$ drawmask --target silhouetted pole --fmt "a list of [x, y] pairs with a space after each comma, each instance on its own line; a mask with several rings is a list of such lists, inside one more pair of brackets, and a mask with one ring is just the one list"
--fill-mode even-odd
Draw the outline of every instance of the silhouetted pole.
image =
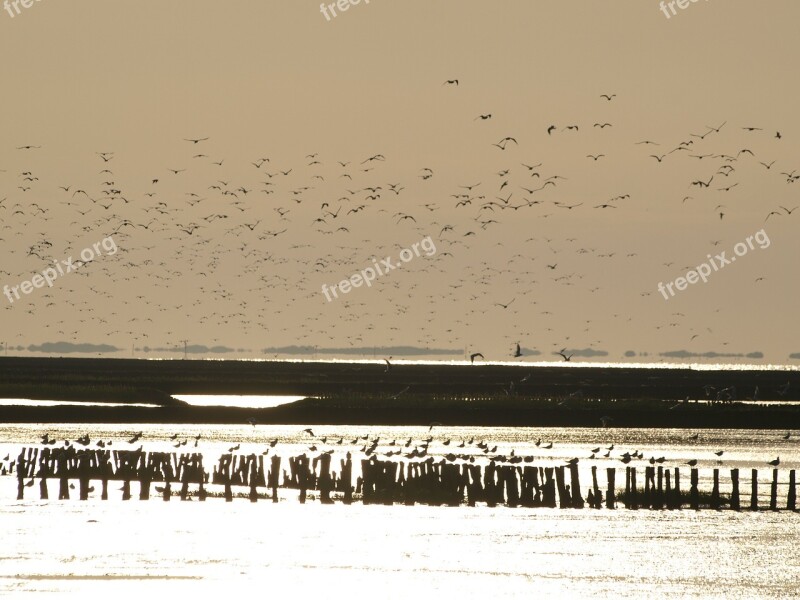
[[17, 459], [17, 477], [18, 487], [17, 500], [24, 500], [24, 478], [26, 467], [26, 463], [24, 454], [26, 450], [23, 448], [20, 453]]
[[571, 494], [572, 492], [571, 504], [573, 508], [583, 508], [585, 504], [581, 492], [578, 468], [578, 464], [570, 464], [571, 486]]
[[789, 471], [789, 485], [787, 495], [787, 509], [792, 511], [796, 511], [796, 474], [794, 469]]
[[758, 509], [758, 473], [757, 469], [752, 469], [751, 474], [751, 499], [750, 510], [754, 511]]
[[606, 507], [610, 509], [615, 509], [615, 469], [611, 467], [607, 469], [607, 477], [608, 487], [606, 497]]
[[308, 471], [308, 465], [309, 463], [308, 458], [305, 454], [296, 458], [295, 466], [297, 470], [300, 490], [299, 500], [301, 504], [305, 503], [307, 492], [307, 488], [309, 476]]
[[353, 491], [352, 482], [352, 457], [350, 452], [347, 452], [346, 459], [342, 461], [342, 467], [340, 479], [340, 486], [342, 487], [343, 495], [343, 504], [351, 504]]
[[699, 477], [698, 473], [698, 469], [692, 468], [690, 472], [690, 507], [695, 510], [699, 509], [699, 498], [698, 481]]
[[567, 492], [565, 480], [565, 470], [563, 466], [559, 466], [555, 468], [556, 481], [559, 500], [559, 507], [563, 509], [571, 506], [571, 496]]
[[251, 455], [250, 460], [250, 469], [249, 478], [250, 492], [249, 497], [250, 501], [254, 503], [257, 502], [258, 498], [257, 486], [258, 482], [258, 464], [255, 455]]
[[320, 476], [319, 480], [320, 498], [321, 503], [326, 504], [334, 503], [330, 497], [330, 493], [332, 488], [332, 482], [330, 470], [331, 454], [325, 453], [320, 456]]
[[739, 480], [739, 469], [735, 468], [731, 470], [731, 480], [732, 484], [731, 501], [730, 503], [731, 509], [738, 511], [740, 510], [740, 503]]
[[719, 469], [714, 467], [713, 472], [713, 484], [711, 496], [710, 503], [711, 508], [715, 510], [719, 510], [720, 506], [719, 487]]
[[663, 486], [664, 472], [664, 468], [661, 466], [657, 466], [657, 485], [655, 499], [655, 507], [658, 509], [664, 509], [664, 490]]
[[776, 467], [773, 471], [773, 477], [771, 486], [770, 505], [770, 510], [777, 511], [777, 499], [778, 477], [778, 470]]
[[269, 472], [269, 485], [272, 491], [272, 503], [278, 503], [278, 495], [277, 490], [279, 483], [281, 460], [280, 456], [273, 456], [271, 459], [271, 464]]
[[89, 467], [90, 469], [88, 450], [82, 450], [78, 456], [79, 484], [80, 500], [88, 500], [89, 489]]

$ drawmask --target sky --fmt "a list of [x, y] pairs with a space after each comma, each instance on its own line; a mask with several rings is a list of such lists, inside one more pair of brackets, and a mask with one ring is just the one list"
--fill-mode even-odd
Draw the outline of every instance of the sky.
[[797, 113], [797, 2], [696, 2], [673, 11], [652, 0], [479, 2], [471, 0], [365, 0], [326, 18], [315, 1], [41, 2], [0, 11], [2, 115], [0, 119], [0, 335], [9, 355], [38, 355], [80, 350], [111, 357], [180, 357], [185, 347], [196, 355], [228, 358], [284, 355], [288, 346], [316, 347], [318, 355], [377, 356], [399, 347], [440, 350], [444, 360], [479, 351], [489, 360], [509, 360], [517, 342], [530, 360], [560, 360], [561, 349], [581, 360], [655, 361], [673, 359], [792, 364], [800, 360], [795, 313], [800, 219], [800, 120]]

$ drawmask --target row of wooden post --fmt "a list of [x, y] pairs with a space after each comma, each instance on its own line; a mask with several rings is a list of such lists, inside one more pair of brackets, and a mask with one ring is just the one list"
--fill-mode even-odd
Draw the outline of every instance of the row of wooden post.
[[[431, 458], [420, 462], [386, 461], [373, 458], [361, 460], [361, 475], [352, 486], [352, 456], [348, 452], [338, 474], [331, 470], [331, 454], [323, 453], [310, 460], [305, 454], [288, 459], [289, 472], [284, 471], [282, 487], [280, 481], [281, 457], [271, 456], [269, 470], [265, 471], [264, 456], [224, 454], [213, 471], [212, 483], [223, 485], [226, 502], [233, 499], [233, 486], [249, 486], [251, 502], [258, 500], [258, 487], [268, 487], [273, 502], [278, 502], [278, 487], [298, 488], [300, 502], [305, 503], [308, 490], [318, 490], [321, 503], [333, 503], [332, 492], [340, 492], [343, 503], [351, 504], [354, 492], [361, 495], [364, 504], [416, 503], [457, 506], [465, 500], [470, 507], [481, 501], [491, 507], [500, 504], [511, 506], [577, 508], [617, 508], [616, 468], [606, 468], [605, 500], [599, 486], [596, 466], [591, 467], [592, 481], [585, 500], [582, 496], [578, 464], [552, 467], [516, 466], [491, 462], [487, 465], [459, 464]], [[18, 499], [24, 499], [24, 488], [40, 477], [40, 498], [48, 499], [47, 478], [59, 478], [59, 499], [69, 499], [69, 479], [79, 480], [79, 499], [88, 500], [91, 479], [101, 480], [101, 499], [108, 500], [108, 480], [122, 480], [122, 500], [131, 499], [130, 480], [139, 480], [139, 499], [148, 500], [152, 481], [164, 481], [162, 496], [167, 502], [171, 496], [171, 483], [181, 481], [181, 500], [187, 500], [190, 482], [198, 484], [200, 501], [208, 496], [203, 484], [209, 481], [203, 469], [202, 455], [127, 451], [116, 452], [102, 451], [23, 448], [17, 459]], [[627, 508], [678, 509], [684, 506], [679, 468], [670, 469], [662, 466], [645, 466], [643, 488], [637, 484], [637, 468], [625, 468], [625, 491], [622, 500]], [[699, 470], [693, 467], [690, 472], [688, 507], [700, 509]], [[731, 491], [728, 503], [732, 510], [741, 510], [739, 469], [730, 469]], [[720, 470], [715, 467], [708, 507], [721, 509]], [[786, 509], [796, 511], [796, 473], [789, 470]], [[769, 509], [778, 510], [779, 471], [776, 467], [772, 472]], [[758, 470], [752, 469], [750, 510], [758, 510]]]

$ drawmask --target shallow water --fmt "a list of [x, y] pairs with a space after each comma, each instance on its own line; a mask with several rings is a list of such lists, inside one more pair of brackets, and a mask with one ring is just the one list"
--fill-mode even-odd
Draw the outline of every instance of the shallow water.
[[[280, 504], [209, 498], [206, 502], [120, 501], [119, 483], [109, 483], [111, 500], [103, 503], [95, 492], [89, 501], [16, 501], [16, 480], [0, 477], [0, 521], [5, 535], [0, 551], [0, 595], [104, 593], [123, 598], [150, 591], [157, 595], [194, 593], [203, 599], [213, 593], [346, 597], [378, 594], [389, 599], [435, 593], [444, 597], [595, 597], [744, 598], [796, 596], [800, 564], [795, 547], [800, 515], [782, 512], [580, 510], [427, 507], [298, 504], [295, 491], [283, 490]], [[584, 471], [591, 464], [622, 467], [618, 453], [635, 450], [669, 459], [665, 466], [677, 466], [691, 458], [699, 459], [704, 482], [719, 459], [712, 452], [723, 449], [723, 473], [731, 466], [760, 468], [766, 484], [769, 468], [763, 463], [780, 454], [783, 469], [800, 466], [800, 438], [781, 439], [786, 432], [762, 431], [487, 428], [433, 428], [432, 454], [442, 454], [470, 437], [498, 445], [498, 452], [535, 455], [537, 464], [562, 464], [565, 458], [579, 457]], [[171, 449], [168, 437], [176, 433], [193, 450], [195, 434], [209, 470], [212, 457], [239, 442], [242, 452], [262, 452], [270, 439], [280, 440], [273, 450], [284, 456], [304, 451], [312, 441], [320, 449], [357, 450], [346, 445], [357, 436], [381, 437], [378, 453], [394, 448], [383, 443], [428, 437], [428, 427], [348, 427], [312, 426], [316, 439], [294, 426], [72, 425], [68, 426], [16, 425], [0, 427], [0, 458], [36, 441], [45, 430], [55, 439], [75, 439], [82, 434], [113, 441], [112, 448], [129, 448], [129, 433], [142, 430], [145, 449]], [[586, 461], [591, 447], [616, 445], [610, 459]], [[537, 439], [554, 443], [552, 451], [534, 446]], [[38, 498], [38, 485], [25, 491]]]

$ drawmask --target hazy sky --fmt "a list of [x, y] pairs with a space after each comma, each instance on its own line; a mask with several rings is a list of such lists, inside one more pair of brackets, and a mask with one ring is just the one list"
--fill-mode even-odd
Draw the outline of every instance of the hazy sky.
[[[790, 353], [800, 352], [796, 323], [798, 232], [800, 196], [800, 125], [796, 68], [800, 6], [791, 0], [696, 2], [667, 19], [655, 0], [579, 1], [370, 0], [326, 21], [317, 2], [238, 1], [101, 2], [41, 0], [12, 17], [0, 11], [0, 78], [3, 94], [0, 145], [0, 285], [12, 287], [111, 235], [118, 249], [11, 302], [1, 295], [2, 340], [14, 346], [59, 341], [115, 345], [160, 348], [183, 343], [250, 349], [241, 355], [259, 356], [261, 348], [294, 344], [330, 347], [402, 345], [479, 350], [489, 359], [507, 359], [516, 341], [549, 359], [560, 348], [605, 350], [615, 360], [626, 351], [764, 352], [764, 362], [791, 364]], [[429, 236], [436, 249], [328, 303], [322, 290], [380, 261]], [[657, 288], [735, 245], [762, 230], [769, 241], [666, 301]]]

